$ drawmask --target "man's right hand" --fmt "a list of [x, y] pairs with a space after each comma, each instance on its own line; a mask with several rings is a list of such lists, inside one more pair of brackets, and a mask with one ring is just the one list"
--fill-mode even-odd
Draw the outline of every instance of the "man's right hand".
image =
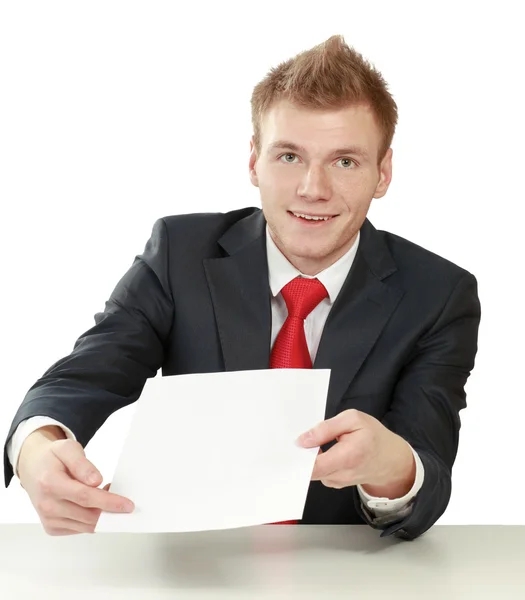
[[100, 473], [86, 457], [83, 447], [77, 441], [65, 439], [62, 430], [56, 427], [44, 427], [30, 434], [25, 441], [20, 452], [18, 464], [18, 473], [22, 487], [26, 490], [32, 503], [38, 514], [46, 532], [53, 536], [83, 533], [93, 533], [101, 512], [125, 513], [134, 511], [134, 504], [128, 499], [109, 492], [106, 485], [103, 490], [98, 488], [103, 479]]

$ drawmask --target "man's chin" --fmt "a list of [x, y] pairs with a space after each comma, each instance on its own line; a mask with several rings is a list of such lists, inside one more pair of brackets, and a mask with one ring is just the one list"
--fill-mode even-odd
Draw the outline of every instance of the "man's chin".
[[330, 254], [330, 248], [309, 244], [305, 242], [303, 243], [294, 243], [286, 244], [281, 250], [285, 256], [298, 259], [307, 260], [321, 260]]

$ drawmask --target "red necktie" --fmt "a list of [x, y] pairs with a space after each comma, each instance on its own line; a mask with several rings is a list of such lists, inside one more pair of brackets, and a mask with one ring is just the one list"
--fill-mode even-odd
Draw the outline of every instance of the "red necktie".
[[[288, 315], [275, 341], [270, 358], [270, 368], [312, 368], [312, 363], [306, 340], [304, 328], [304, 320], [324, 298], [328, 297], [328, 292], [322, 283], [317, 279], [311, 279], [300, 277], [296, 277], [285, 286], [281, 291], [288, 310]], [[280, 522], [275, 524], [297, 524], [296, 520]]]

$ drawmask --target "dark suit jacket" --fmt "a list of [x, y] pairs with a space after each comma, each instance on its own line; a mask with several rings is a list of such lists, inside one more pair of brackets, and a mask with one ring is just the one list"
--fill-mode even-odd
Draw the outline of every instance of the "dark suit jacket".
[[[412, 540], [433, 525], [445, 510], [451, 494], [451, 471], [456, 455], [460, 425], [459, 411], [466, 406], [465, 384], [474, 365], [480, 313], [476, 278], [458, 266], [395, 235], [377, 231], [368, 220], [362, 225], [360, 245], [353, 266], [326, 322], [313, 368], [332, 369], [326, 412], [327, 419], [350, 407], [371, 414], [410, 443], [424, 463], [425, 480], [408, 516], [394, 524], [382, 525], [372, 522], [362, 507], [355, 487], [333, 490], [318, 482], [311, 482], [302, 522], [322, 524], [370, 524], [388, 534]], [[95, 314], [95, 325], [78, 339], [71, 354], [59, 360], [31, 387], [12, 421], [7, 442], [22, 419], [45, 414], [67, 425], [84, 447], [113, 412], [137, 400], [148, 378], [155, 376], [160, 367], [164, 375], [259, 369], [269, 368], [271, 318], [264, 217], [260, 209], [249, 208], [222, 214], [200, 214], [172, 216], [157, 221], [144, 250], [116, 286], [102, 313]], [[14, 474], [4, 449], [6, 487]]]

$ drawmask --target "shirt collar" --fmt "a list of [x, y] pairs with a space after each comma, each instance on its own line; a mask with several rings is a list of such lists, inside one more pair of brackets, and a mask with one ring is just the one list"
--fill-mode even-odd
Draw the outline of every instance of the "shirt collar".
[[[278, 248], [272, 238], [269, 232], [268, 225], [266, 225], [266, 238], [267, 258], [269, 274], [269, 282], [272, 295], [275, 297], [280, 293], [283, 287], [296, 277], [300, 276], [308, 278], [313, 278], [302, 273], [291, 264]], [[349, 272], [355, 258], [359, 244], [360, 238], [360, 233], [359, 231], [356, 240], [350, 249], [337, 261], [329, 267], [315, 276], [325, 287], [328, 293], [330, 304], [334, 303], [340, 291]]]

